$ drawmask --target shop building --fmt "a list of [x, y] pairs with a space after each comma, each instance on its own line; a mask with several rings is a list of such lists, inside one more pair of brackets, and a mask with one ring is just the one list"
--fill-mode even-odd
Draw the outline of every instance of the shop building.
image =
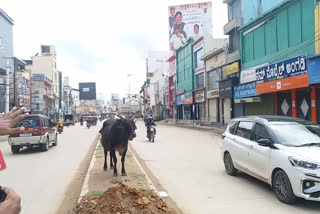
[[47, 116], [51, 119], [55, 119], [53, 115], [55, 108], [55, 99], [53, 95], [52, 94], [52, 88], [53, 86], [52, 81], [43, 74], [37, 74], [33, 73], [32, 75], [31, 94], [31, 113], [34, 114], [41, 114]]
[[192, 38], [190, 38], [185, 45], [176, 50], [176, 58], [177, 74], [176, 72], [177, 78], [176, 98], [176, 102], [177, 120], [189, 120], [194, 119], [193, 104], [194, 75], [193, 66], [193, 50], [192, 43], [194, 42]]
[[169, 90], [168, 94], [169, 104], [169, 118], [176, 118], [175, 115], [176, 114], [175, 111], [176, 89], [176, 57], [174, 54], [166, 61], [169, 62], [169, 71], [168, 84]]
[[26, 64], [24, 61], [14, 57], [14, 72], [10, 73], [10, 109], [14, 107], [14, 106], [21, 107], [25, 107], [26, 111], [30, 111], [30, 107], [31, 87], [31, 71], [27, 69], [26, 68]]
[[204, 55], [204, 41], [203, 37], [200, 37], [199, 39], [195, 41], [192, 45], [193, 49], [193, 57], [194, 61], [193, 65], [194, 71], [194, 88], [193, 92], [194, 108], [194, 120], [202, 120], [207, 117], [206, 116], [206, 103], [205, 94], [206, 90], [205, 85], [205, 67], [204, 62], [202, 59]]
[[203, 58], [205, 66], [206, 74], [206, 90], [207, 88], [206, 95], [206, 112], [207, 118], [209, 122], [220, 122], [221, 115], [220, 106], [220, 101], [219, 82], [221, 79], [226, 77], [225, 72], [225, 54], [224, 50], [222, 46], [219, 48], [214, 49], [206, 54]]
[[4, 11], [0, 9], [0, 113], [5, 112], [9, 112], [9, 87], [10, 83], [9, 76], [10, 73], [13, 73], [14, 68], [13, 64], [13, 31], [12, 26], [13, 28], [14, 23], [13, 19], [7, 15]]
[[313, 122], [320, 123], [320, 71], [320, 56], [318, 53], [318, 55], [311, 57], [307, 59], [307, 64], [308, 70], [309, 82], [311, 89], [311, 117]]
[[[241, 99], [250, 98], [244, 105], [244, 115], [263, 114], [284, 115], [315, 120], [312, 116], [312, 111], [316, 89], [309, 86], [308, 78], [307, 57], [315, 55], [315, 14], [316, 0], [293, 0], [283, 2], [254, 20], [240, 28], [241, 48], [241, 70], [240, 87], [235, 87], [234, 94], [234, 98], [241, 92], [242, 88], [246, 88], [251, 92], [246, 92], [249, 96], [244, 95]], [[256, 77], [256, 94], [251, 91], [254, 90], [254, 84], [248, 85], [251, 81], [247, 80], [243, 81], [244, 76], [252, 71], [252, 77], [255, 71]], [[236, 98], [235, 102], [240, 101]]]

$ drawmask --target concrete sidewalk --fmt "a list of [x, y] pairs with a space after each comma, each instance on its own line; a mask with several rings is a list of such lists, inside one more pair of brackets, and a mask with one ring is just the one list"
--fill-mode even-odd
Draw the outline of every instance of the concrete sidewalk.
[[216, 123], [212, 122], [212, 123], [207, 122], [205, 123], [201, 123], [200, 121], [184, 120], [180, 120], [176, 121], [175, 119], [168, 119], [164, 120], [156, 122], [158, 124], [165, 125], [169, 125], [179, 127], [195, 129], [202, 130], [206, 130], [213, 131], [219, 134], [225, 133], [224, 132], [227, 127], [227, 125], [222, 126], [222, 124], [220, 123]]

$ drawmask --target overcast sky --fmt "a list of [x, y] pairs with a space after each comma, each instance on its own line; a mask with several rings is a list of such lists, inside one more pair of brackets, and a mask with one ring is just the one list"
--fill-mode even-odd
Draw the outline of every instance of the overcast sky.
[[[98, 96], [102, 93], [107, 97], [112, 93], [123, 95], [128, 93], [128, 81], [127, 74], [132, 72], [131, 81], [131, 93], [138, 93], [145, 79], [145, 59], [149, 51], [156, 50], [169, 50], [168, 40], [168, 6], [182, 4], [204, 2], [197, 0], [125, 0], [119, 1], [103, 0], [2, 0], [0, 6], [15, 21], [14, 30], [14, 56], [23, 59], [27, 59], [39, 52], [41, 44], [55, 45], [57, 52], [57, 62], [58, 70], [62, 71], [64, 76], [69, 76], [71, 86], [78, 88], [78, 82], [93, 81], [97, 83]], [[223, 37], [223, 25], [227, 23], [227, 8], [222, 0], [212, 0], [213, 38]]]

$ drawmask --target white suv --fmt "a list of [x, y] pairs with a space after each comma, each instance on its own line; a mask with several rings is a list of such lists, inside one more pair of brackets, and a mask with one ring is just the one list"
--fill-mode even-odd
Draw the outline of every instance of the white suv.
[[314, 123], [304, 120], [290, 117], [272, 116], [253, 116], [233, 119], [222, 136], [223, 141], [222, 150], [223, 159], [226, 172], [230, 175], [236, 175], [238, 170], [242, 171], [263, 181], [271, 185], [277, 197], [281, 202], [289, 204], [295, 202], [297, 197], [315, 201], [320, 201], [320, 126]]

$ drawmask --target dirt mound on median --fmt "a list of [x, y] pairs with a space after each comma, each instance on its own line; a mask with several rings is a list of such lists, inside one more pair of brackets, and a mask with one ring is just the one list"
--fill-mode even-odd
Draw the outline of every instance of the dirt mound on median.
[[175, 214], [175, 212], [169, 209], [164, 201], [158, 196], [154, 193], [150, 192], [142, 192], [134, 188], [129, 187], [123, 184], [116, 185], [117, 186], [110, 188], [100, 196], [96, 196], [88, 197], [83, 198], [77, 206], [74, 211], [75, 214]]

